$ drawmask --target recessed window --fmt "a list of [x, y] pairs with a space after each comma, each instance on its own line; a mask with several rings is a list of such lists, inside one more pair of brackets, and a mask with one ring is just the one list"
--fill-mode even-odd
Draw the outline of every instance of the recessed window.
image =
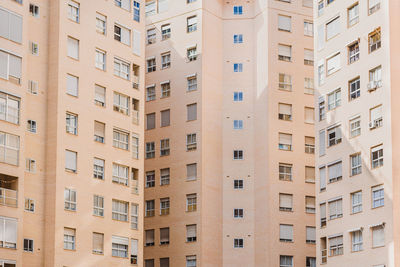
[[26, 198], [25, 197], [24, 210], [30, 212], [35, 212], [35, 201], [34, 199]]
[[154, 158], [155, 156], [155, 143], [153, 142], [147, 142], [146, 145], [146, 149], [145, 151], [146, 155], [146, 159]]
[[193, 212], [197, 210], [197, 195], [195, 194], [190, 194], [186, 195], [186, 211], [189, 212]]
[[306, 227], [306, 243], [309, 244], [315, 244], [316, 242], [316, 229], [315, 227], [307, 226]]
[[196, 133], [191, 133], [193, 134], [187, 134], [186, 139], [186, 150], [188, 151], [192, 151], [197, 149], [197, 137]]
[[147, 71], [148, 73], [153, 72], [157, 71], [156, 70], [156, 61], [155, 57], [153, 58], [147, 59]]
[[348, 46], [348, 63], [351, 64], [359, 60], [360, 58], [360, 52], [359, 43], [358, 41]]
[[278, 239], [282, 242], [293, 242], [293, 225], [281, 224], [280, 225], [280, 239]]
[[243, 34], [234, 34], [234, 39], [233, 37], [234, 41], [234, 45], [235, 44], [243, 43]]
[[278, 106], [279, 110], [278, 111], [278, 119], [280, 120], [291, 121], [292, 119], [292, 105], [290, 104], [279, 103]]
[[187, 121], [190, 121], [197, 120], [197, 104], [195, 103], [193, 104], [191, 104], [187, 105]]
[[129, 134], [128, 132], [120, 131], [122, 130], [113, 129], [113, 147], [118, 148], [125, 150], [128, 150], [129, 148]]
[[93, 173], [93, 178], [98, 179], [104, 180], [104, 175], [105, 161], [102, 159], [98, 158], [94, 158]]
[[32, 16], [38, 18], [39, 16], [39, 6], [33, 4], [29, 4], [29, 11]]
[[20, 98], [19, 98], [0, 92], [0, 108], [1, 106], [0, 113], [0, 120], [4, 120], [10, 122], [14, 124], [18, 124], [19, 123], [20, 113]]
[[161, 26], [161, 30], [162, 40], [165, 40], [170, 38], [171, 36], [171, 26], [170, 24], [166, 24]]
[[326, 70], [327, 76], [328, 76], [338, 71], [341, 67], [340, 53], [338, 53], [333, 56], [329, 57], [326, 61], [326, 65], [327, 71]]
[[160, 215], [168, 215], [170, 211], [170, 199], [168, 198], [163, 198], [161, 199], [160, 200]]
[[359, 115], [358, 117], [351, 119], [349, 123], [350, 125], [350, 136], [351, 138], [359, 136], [361, 133], [361, 119]]
[[95, 121], [94, 124], [94, 141], [101, 143], [104, 143], [105, 141], [105, 124], [97, 121]]
[[66, 132], [75, 135], [77, 135], [78, 131], [78, 115], [70, 113], [66, 113]]
[[382, 86], [382, 70], [381, 66], [379, 66], [369, 71], [369, 79], [368, 88], [368, 92], [372, 92], [376, 90], [378, 88]]
[[68, 1], [68, 18], [73, 21], [79, 23], [80, 8], [80, 4], [76, 2], [72, 1]]
[[243, 209], [239, 209], [235, 208], [234, 211], [234, 218], [243, 218], [244, 214], [244, 210]]
[[125, 237], [116, 236], [112, 236], [112, 256], [114, 257], [127, 258], [128, 256], [128, 250], [129, 238]]
[[368, 0], [368, 14], [370, 15], [374, 13], [380, 9], [381, 5], [381, 0]]
[[68, 57], [78, 60], [79, 58], [79, 40], [76, 39], [71, 37], [68, 37], [67, 42], [67, 53]]
[[315, 183], [315, 167], [311, 166], [305, 166], [305, 182], [310, 183]]
[[187, 225], [186, 228], [186, 241], [189, 242], [195, 242], [197, 239], [197, 232], [196, 225]]
[[[154, 229], [150, 229], [152, 230], [145, 230], [145, 246], [154, 246]], [[147, 266], [147, 261], [146, 264], [145, 266]]]
[[280, 265], [278, 266], [283, 267], [293, 267], [293, 256], [290, 256], [280, 255]]
[[115, 183], [124, 185], [128, 185], [129, 172], [129, 168], [126, 166], [121, 165], [119, 164], [113, 163], [112, 168], [113, 166], [112, 177], [112, 182]]
[[151, 85], [146, 88], [146, 101], [151, 101], [156, 99], [156, 90], [155, 85]]
[[169, 109], [161, 111], [161, 127], [166, 127], [170, 125], [170, 110]]
[[171, 86], [169, 81], [165, 81], [167, 82], [162, 82], [161, 85], [161, 98], [165, 98], [170, 96], [171, 92]]
[[95, 85], [95, 94], [94, 100], [95, 104], [99, 106], [104, 107], [106, 102], [105, 103], [106, 97], [106, 88], [102, 86], [98, 85]]
[[326, 40], [329, 40], [334, 37], [340, 33], [340, 16], [336, 17], [327, 23], [326, 24]]
[[233, 159], [236, 160], [243, 160], [244, 156], [243, 154], [243, 150], [234, 150], [233, 153]]
[[65, 170], [68, 171], [76, 173], [77, 171], [77, 152], [72, 151], [68, 150], [65, 150]]
[[362, 171], [362, 163], [361, 154], [359, 153], [357, 153], [350, 156], [350, 160], [351, 176], [353, 176], [361, 173]]
[[284, 31], [291, 32], [291, 18], [290, 16], [278, 15], [278, 30]]
[[243, 72], [243, 64], [241, 63], [234, 63], [233, 66], [234, 72]]
[[106, 20], [107, 22], [106, 16], [102, 15], [103, 14], [96, 13], [96, 29], [98, 33], [100, 33], [104, 35], [106, 34]]
[[187, 76], [187, 91], [189, 92], [197, 90], [197, 75], [195, 74], [193, 75]]
[[66, 188], [64, 191], [64, 208], [65, 210], [76, 211], [77, 207], [77, 202], [76, 191], [72, 189]]
[[316, 210], [315, 203], [315, 197], [311, 196], [306, 196], [305, 199], [305, 211], [306, 213], [315, 214]]
[[292, 79], [291, 75], [286, 74], [282, 73], [279, 73], [279, 84], [278, 86], [280, 90], [291, 91], [292, 91]]
[[354, 79], [350, 81], [349, 81], [348, 85], [349, 87], [349, 101], [356, 99], [359, 97], [360, 97], [361, 90], [360, 87], [360, 77], [358, 77]]
[[186, 178], [188, 181], [192, 181], [197, 179], [197, 164], [195, 163], [191, 163], [193, 164], [187, 164], [186, 167], [187, 171]]
[[314, 36], [313, 27], [313, 22], [309, 21], [304, 21], [304, 35], [307, 36], [313, 37]]
[[342, 180], [342, 162], [340, 161], [333, 163], [329, 165], [328, 166], [328, 173], [329, 183], [333, 183]]
[[370, 130], [381, 127], [383, 124], [383, 107], [384, 106], [380, 105], [370, 109], [370, 121], [369, 126]]
[[338, 236], [331, 237], [328, 239], [329, 243], [329, 256], [332, 256], [343, 255], [343, 237], [342, 235], [338, 235]]
[[373, 248], [385, 246], [385, 238], [384, 225], [382, 224], [380, 225], [379, 225], [371, 227], [372, 233], [372, 246]]
[[140, 2], [138, 1], [133, 1], [133, 20], [137, 22], [140, 22]]
[[371, 53], [377, 50], [381, 47], [381, 29], [379, 28], [374, 31], [370, 33], [368, 37], [369, 53]]
[[186, 267], [196, 267], [197, 265], [196, 256], [194, 255], [192, 256], [186, 256]]
[[155, 15], [156, 13], [156, 1], [146, 1], [145, 9], [145, 13], [146, 17], [149, 16]]
[[34, 241], [31, 239], [24, 239], [23, 246], [24, 251], [27, 252], [33, 252], [34, 250]]
[[[147, 217], [151, 217], [155, 215], [155, 200], [148, 200], [146, 201], [145, 210], [145, 216]], [[146, 244], [147, 246], [147, 242], [146, 240]]]
[[155, 171], [147, 171], [145, 177], [145, 187], [148, 188], [155, 187]]
[[357, 192], [351, 193], [351, 210], [352, 214], [358, 213], [362, 211], [362, 191]]
[[188, 18], [187, 19], [187, 31], [188, 33], [193, 32], [197, 30], [197, 16], [193, 16]]
[[243, 13], [243, 6], [234, 6], [233, 9], [233, 14], [236, 15], [242, 15]]
[[167, 139], [164, 139], [160, 140], [160, 156], [166, 156], [170, 155], [170, 141], [167, 137]]
[[292, 194], [288, 194], [280, 193], [279, 196], [279, 210], [282, 211], [293, 211], [293, 196]]
[[305, 153], [310, 154], [314, 154], [315, 152], [315, 138], [313, 137], [306, 136], [305, 139]]
[[163, 168], [165, 169], [160, 169], [160, 184], [161, 186], [165, 185], [169, 185], [170, 183], [170, 168]]
[[234, 99], [232, 99], [236, 102], [240, 102], [243, 101], [243, 92], [234, 92]]
[[279, 180], [286, 181], [292, 181], [292, 169], [293, 165], [292, 164], [280, 163], [279, 164]]
[[292, 151], [292, 136], [291, 134], [283, 133], [279, 133], [279, 139], [278, 148], [281, 150]]
[[234, 248], [243, 248], [244, 246], [244, 239], [240, 238], [235, 238], [234, 241]]
[[236, 129], [243, 129], [243, 120], [234, 120], [233, 123], [233, 128]]
[[383, 145], [379, 145], [372, 148], [371, 149], [371, 166], [373, 169], [376, 168], [383, 166]]
[[103, 217], [104, 215], [104, 197], [98, 195], [94, 195], [93, 198], [93, 215]]
[[120, 221], [128, 221], [128, 203], [123, 201], [113, 199], [112, 202], [112, 219]]
[[106, 70], [106, 52], [102, 50], [98, 49], [96, 49], [95, 54], [95, 64], [96, 68], [102, 70]]
[[96, 254], [100, 254], [100, 255], [104, 253], [104, 234], [100, 233], [93, 233], [92, 240], [93, 244], [92, 245], [92, 252]]
[[358, 23], [359, 21], [359, 4], [357, 3], [347, 9], [348, 21], [348, 27], [350, 27]]
[[152, 44], [156, 42], [156, 29], [155, 28], [147, 30], [147, 42], [148, 46], [150, 44]]
[[166, 53], [161, 54], [161, 64], [162, 62], [161, 68], [164, 69], [171, 67], [171, 54], [170, 52], [166, 52]]
[[187, 59], [189, 62], [192, 61], [196, 61], [197, 59], [197, 46], [193, 46], [195, 47], [191, 47], [187, 49]]
[[292, 46], [288, 45], [280, 44], [278, 46], [278, 59], [282, 61], [286, 61], [289, 62], [292, 60]]
[[69, 250], [75, 250], [75, 245], [76, 241], [75, 236], [76, 238], [76, 230], [71, 228], [64, 228], [64, 249]]
[[78, 94], [79, 78], [76, 76], [69, 74], [67, 74], [67, 84], [66, 93], [72, 96], [78, 97]]
[[306, 107], [304, 109], [304, 115], [305, 113], [304, 121], [305, 123], [314, 124], [314, 108]]
[[376, 208], [384, 206], [384, 186], [382, 185], [378, 185], [380, 186], [376, 186], [372, 187], [371, 194], [372, 192], [372, 208]]
[[336, 89], [336, 90], [328, 94], [328, 110], [332, 110], [340, 106], [341, 104], [341, 91], [340, 89]]
[[339, 199], [336, 199], [328, 201], [329, 219], [332, 220], [337, 218], [341, 218], [343, 216], [342, 205], [343, 201], [342, 198], [337, 198]]
[[243, 189], [244, 185], [244, 181], [240, 179], [241, 180], [234, 180], [234, 189]]
[[115, 75], [124, 79], [129, 80], [130, 78], [130, 63], [129, 63], [117, 58], [114, 58], [114, 75]]

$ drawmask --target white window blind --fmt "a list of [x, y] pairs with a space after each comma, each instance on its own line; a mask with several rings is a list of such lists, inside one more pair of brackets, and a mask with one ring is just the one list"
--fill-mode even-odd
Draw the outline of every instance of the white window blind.
[[341, 178], [342, 176], [342, 163], [341, 161], [334, 164], [328, 166], [328, 172], [329, 182], [334, 181]]
[[135, 30], [133, 30], [133, 53], [139, 56], [140, 56], [141, 52], [141, 33], [139, 31]]
[[121, 4], [121, 8], [125, 9], [126, 10], [130, 11], [130, 0], [120, 0]]
[[197, 16], [194, 16], [187, 19], [187, 24], [189, 25], [193, 25], [197, 24]]
[[322, 190], [326, 188], [326, 169], [327, 168], [323, 167], [319, 169], [320, 175], [320, 190]]
[[291, 46], [285, 45], [281, 45], [281, 43], [278, 47], [278, 54], [281, 56], [287, 57], [291, 58]]
[[381, 225], [372, 228], [372, 233], [373, 247], [375, 247], [384, 246], [385, 244], [384, 231], [384, 227]]
[[198, 119], [197, 118], [197, 104], [189, 104], [191, 105], [187, 105], [187, 120], [189, 121]]
[[106, 105], [105, 104], [105, 94], [106, 88], [98, 85], [95, 85], [95, 99], [94, 97], [95, 102], [100, 104], [102, 106]]
[[93, 233], [93, 252], [96, 253], [103, 253], [104, 239], [104, 235], [100, 233]]
[[22, 43], [22, 17], [18, 15], [0, 7], [0, 36], [18, 43]]
[[293, 195], [287, 194], [279, 194], [280, 208], [286, 210], [292, 210], [293, 202]]
[[326, 24], [326, 39], [328, 40], [335, 36], [336, 35], [340, 33], [340, 17], [337, 17], [335, 18]]
[[283, 144], [290, 145], [292, 144], [292, 135], [290, 134], [279, 133], [279, 144]]
[[4, 217], [0, 217], [0, 242], [2, 243], [2, 247], [11, 248], [16, 248], [17, 238], [17, 220], [12, 218]]
[[65, 169], [70, 170], [75, 172], [77, 169], [77, 153], [72, 151], [66, 150], [65, 153]]
[[310, 61], [314, 61], [314, 51], [309, 49], [304, 49], [304, 59]]
[[278, 28], [281, 30], [287, 31], [291, 31], [291, 17], [288, 16], [278, 15]]
[[281, 224], [280, 227], [280, 240], [287, 241], [292, 241], [293, 239], [293, 225], [287, 225]]
[[333, 201], [328, 202], [329, 214], [330, 219], [332, 219], [336, 218], [341, 217], [343, 213], [342, 212], [342, 200], [341, 198]]
[[72, 58], [77, 59], [79, 58], [79, 41], [76, 39], [69, 37], [68, 36], [67, 47], [67, 55]]
[[339, 53], [328, 59], [327, 60], [326, 65], [327, 71], [327, 75], [329, 75], [337, 71], [341, 66], [340, 53]]
[[306, 229], [306, 240], [309, 241], [315, 241], [316, 239], [316, 229], [315, 227], [311, 227], [307, 226]]
[[187, 238], [191, 238], [196, 237], [196, 225], [187, 225], [186, 228], [187, 231], [186, 232]]
[[161, 13], [162, 13], [168, 10], [169, 0], [158, 0], [158, 12]]
[[136, 239], [131, 239], [131, 255], [136, 255], [137, 257], [138, 253], [138, 240]]
[[170, 125], [170, 110], [163, 110], [165, 111], [161, 111], [161, 127], [168, 126]]
[[74, 96], [78, 96], [78, 84], [79, 78], [75, 76], [68, 74], [67, 75], [67, 94], [69, 94]]
[[193, 164], [188, 164], [187, 167], [187, 180], [195, 180], [197, 176], [197, 164], [195, 163]]
[[321, 203], [320, 206], [320, 215], [321, 221], [326, 219], [326, 203]]
[[129, 244], [129, 239], [127, 237], [113, 236], [112, 237], [112, 243], [124, 245], [128, 246]]
[[279, 114], [291, 115], [292, 113], [292, 105], [288, 104], [285, 104], [279, 103]]
[[308, 123], [314, 123], [314, 108], [305, 107], [305, 122]]
[[105, 125], [106, 124], [102, 123], [95, 121], [94, 128], [94, 135], [100, 137], [104, 138], [105, 136]]
[[325, 25], [319, 25], [317, 29], [317, 37], [318, 35], [317, 42], [317, 49], [320, 50], [324, 48], [325, 41], [324, 26]]
[[153, 243], [154, 243], [154, 230], [146, 230], [145, 236], [146, 236], [145, 244], [146, 242], [146, 244]]
[[374, 121], [378, 119], [382, 118], [382, 105], [377, 107], [376, 107], [370, 110], [370, 115], [371, 121]]
[[121, 32], [121, 42], [127, 45], [130, 45], [130, 35], [131, 31], [128, 29], [124, 27], [120, 26]]

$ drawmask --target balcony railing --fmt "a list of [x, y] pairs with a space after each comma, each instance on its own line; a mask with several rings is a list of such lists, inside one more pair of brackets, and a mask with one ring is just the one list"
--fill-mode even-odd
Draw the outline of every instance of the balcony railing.
[[17, 207], [17, 195], [18, 195], [16, 190], [13, 190], [4, 188], [0, 188], [0, 205], [3, 205], [13, 207]]

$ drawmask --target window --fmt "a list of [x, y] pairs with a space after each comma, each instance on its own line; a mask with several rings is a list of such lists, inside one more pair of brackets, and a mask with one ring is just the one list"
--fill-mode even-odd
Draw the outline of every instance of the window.
[[280, 267], [293, 267], [293, 256], [286, 256], [280, 255]]
[[279, 163], [279, 180], [286, 181], [292, 181], [292, 169], [293, 165], [291, 164]]
[[160, 228], [160, 245], [170, 244], [169, 243], [169, 228]]
[[187, 4], [196, 2], [198, 0], [187, 0]]
[[170, 96], [171, 90], [170, 82], [168, 81], [164, 82], [162, 82], [161, 85], [161, 98], [165, 98]]
[[279, 133], [279, 142], [278, 146], [280, 150], [292, 151], [292, 135], [290, 134], [283, 133]]
[[0, 215], [0, 247], [7, 248], [16, 249], [17, 237], [17, 220], [13, 218], [5, 217], [1, 217]]
[[92, 252], [96, 254], [103, 254], [104, 252], [104, 234], [100, 233], [97, 233], [93, 232], [92, 241]]
[[165, 127], [170, 125], [170, 110], [168, 109], [169, 110], [165, 110], [161, 111], [161, 127]]
[[326, 24], [326, 40], [328, 40], [334, 37], [340, 33], [340, 16], [336, 17], [327, 23]]
[[148, 200], [147, 202], [146, 200], [145, 212], [145, 216], [147, 217], [151, 217], [155, 215], [155, 200]]
[[163, 198], [161, 199], [160, 200], [160, 215], [168, 215], [170, 211], [170, 199], [168, 198]]
[[242, 209], [236, 209], [235, 207], [234, 212], [234, 218], [243, 218], [244, 214], [244, 210]]
[[105, 161], [103, 159], [95, 158], [94, 157], [94, 161], [93, 176], [94, 178], [103, 180], [104, 178], [104, 169]]
[[292, 59], [292, 47], [288, 45], [279, 44], [278, 47], [278, 59], [284, 61], [290, 62]]
[[340, 125], [332, 127], [327, 130], [328, 138], [328, 147], [334, 146], [335, 145], [341, 143], [342, 140], [341, 135]]
[[[0, 120], [4, 120], [12, 123], [17, 124], [19, 123], [20, 113], [20, 98], [14, 97], [10, 95], [3, 93], [0, 92]], [[0, 11], [1, 13], [1, 8]]]
[[153, 187], [155, 186], [155, 171], [150, 171], [146, 172], [146, 188]]
[[197, 30], [197, 16], [191, 16], [193, 17], [188, 17], [187, 20], [187, 31], [188, 33], [193, 32]]
[[243, 64], [241, 63], [235, 63], [233, 64], [234, 70], [234, 72], [243, 72]]
[[133, 1], [133, 20], [139, 22], [140, 22], [140, 3], [137, 1]]
[[171, 56], [170, 52], [166, 52], [168, 53], [161, 54], [162, 68], [163, 69], [169, 68], [171, 65]]
[[126, 62], [116, 58], [114, 58], [114, 75], [115, 75], [124, 79], [129, 80], [130, 78], [130, 73], [129, 75], [130, 68], [130, 64]]
[[197, 265], [196, 260], [196, 256], [186, 256], [186, 267], [196, 267]]
[[[38, 93], [38, 83], [35, 81], [29, 80], [28, 83], [28, 92], [34, 95], [37, 95]], [[1, 55], [1, 50], [0, 53]]]
[[306, 65], [313, 66], [314, 64], [314, 51], [309, 49], [304, 49], [304, 65]]
[[67, 94], [74, 96], [78, 96], [78, 90], [79, 78], [75, 76], [68, 74], [67, 75], [67, 89], [66, 87]]
[[315, 244], [316, 242], [316, 229], [315, 227], [307, 226], [306, 227], [306, 243], [311, 244]]
[[168, 10], [168, 8], [169, 0], [158, 0], [158, 12], [161, 13], [162, 13]]
[[329, 183], [338, 182], [336, 181], [342, 180], [342, 162], [340, 161], [333, 163], [329, 165], [328, 166], [328, 173]]
[[105, 137], [105, 124], [100, 122], [95, 121], [94, 124], [94, 141], [102, 143], [104, 143]]
[[18, 136], [3, 132], [0, 132], [0, 162], [6, 163], [14, 165], [18, 165], [19, 159], [19, 136]]
[[66, 188], [64, 191], [64, 206], [65, 210], [76, 211], [77, 206], [76, 199], [76, 192], [75, 190]]
[[361, 133], [361, 121], [360, 116], [359, 116], [355, 118], [350, 120], [350, 137], [352, 137], [352, 138], [360, 135]]
[[186, 242], [195, 242], [197, 239], [197, 232], [196, 225], [186, 225]]
[[331, 200], [328, 202], [329, 214], [329, 218], [330, 220], [338, 218], [340, 218], [343, 216], [342, 207], [342, 198], [338, 198], [338, 199]]
[[190, 194], [186, 195], [186, 211], [189, 212], [193, 212], [197, 210], [197, 195], [195, 194]]
[[358, 213], [362, 211], [362, 191], [358, 191], [358, 192], [351, 193], [351, 202], [352, 214]]
[[26, 161], [26, 171], [28, 172], [35, 173], [36, 171], [36, 160], [29, 158], [27, 158]]
[[170, 155], [170, 142], [168, 138], [166, 139], [164, 139], [160, 140], [160, 156], [166, 156]]
[[65, 170], [70, 171], [76, 173], [77, 171], [77, 152], [72, 151], [68, 150], [65, 150]]
[[315, 204], [315, 197], [311, 196], [306, 196], [305, 199], [305, 211], [306, 213], [315, 214], [316, 209]]
[[187, 90], [188, 92], [197, 90], [197, 75], [195, 74], [193, 75], [187, 76]]
[[98, 85], [95, 85], [95, 95], [94, 100], [95, 104], [103, 107], [105, 106], [106, 88], [102, 86]]
[[36, 121], [32, 120], [28, 120], [27, 123], [27, 129], [29, 132], [36, 133], [37, 131], [37, 125]]
[[39, 16], [39, 6], [33, 4], [29, 4], [29, 11], [32, 16], [38, 18]]
[[379, 28], [374, 31], [375, 32], [370, 33], [368, 37], [369, 43], [369, 53], [371, 53], [373, 52], [381, 47], [381, 32], [380, 28]]
[[350, 162], [351, 172], [351, 176], [353, 176], [361, 173], [362, 171], [362, 162], [361, 155], [362, 154], [358, 153], [350, 156]]
[[193, 47], [191, 47], [187, 49], [187, 58], [189, 62], [192, 61], [198, 60], [197, 59], [197, 47], [195, 46]]
[[280, 241], [283, 242], [293, 242], [293, 225], [281, 224], [280, 225]]
[[112, 236], [112, 256], [115, 257], [127, 258], [128, 256], [128, 250], [129, 238], [117, 236]]
[[189, 181], [198, 179], [197, 178], [197, 164], [195, 163], [191, 163], [193, 164], [187, 164], [186, 166], [187, 172], [186, 179]]
[[244, 239], [240, 238], [235, 238], [234, 241], [234, 248], [243, 248], [244, 246]]
[[68, 42], [67, 49], [68, 47], [67, 54], [68, 56], [74, 59], [78, 60], [79, 58], [79, 40], [76, 39], [71, 37], [68, 37]]
[[351, 64], [359, 60], [360, 58], [359, 42], [358, 41], [348, 46], [348, 56], [349, 64]]
[[305, 153], [310, 154], [314, 154], [315, 152], [315, 139], [314, 137], [310, 137], [306, 136], [305, 139]]
[[163, 168], [165, 169], [160, 169], [160, 184], [161, 186], [170, 184], [170, 168]]
[[243, 129], [243, 120], [234, 120], [233, 123], [234, 121], [233, 125], [234, 127], [232, 128], [237, 129]]
[[106, 70], [106, 52], [99, 49], [96, 49], [95, 60], [95, 64], [96, 68], [100, 69], [101, 70]]
[[113, 166], [112, 181], [119, 184], [128, 185], [129, 169], [127, 166], [124, 166], [119, 164], [113, 163]]
[[234, 39], [233, 37], [234, 41], [234, 45], [235, 44], [243, 43], [243, 34], [234, 34]]
[[132, 134], [132, 158], [137, 159], [139, 159], [139, 136], [137, 134], [133, 133]]
[[151, 101], [156, 99], [156, 92], [155, 85], [151, 85], [146, 88], [146, 101]]
[[124, 150], [128, 150], [129, 148], [129, 133], [124, 132], [116, 129], [113, 129], [113, 147], [122, 149]]
[[305, 182], [310, 183], [315, 183], [315, 167], [305, 166]]
[[385, 240], [384, 225], [382, 224], [377, 226], [371, 227], [372, 231], [372, 246], [373, 248], [385, 246]]
[[369, 71], [369, 79], [368, 88], [368, 92], [371, 92], [382, 86], [382, 77], [381, 66], [379, 66]]
[[156, 61], [155, 57], [153, 58], [151, 58], [147, 60], [147, 72], [150, 72], [148, 73], [156, 71]]
[[74, 21], [79, 23], [79, 19], [80, 11], [79, 13], [80, 4], [76, 2], [73, 1], [69, 1], [68, 4], [68, 18]]
[[234, 6], [233, 9], [233, 14], [236, 15], [242, 15], [243, 13], [243, 6]]
[[171, 25], [169, 24], [164, 24], [166, 25], [162, 25], [161, 28], [162, 40], [165, 40], [170, 38], [171, 36]]
[[384, 206], [384, 187], [383, 185], [380, 185], [372, 187], [372, 208], [376, 208]]
[[243, 101], [243, 92], [234, 92], [234, 100], [235, 102], [239, 102]]
[[102, 15], [103, 14], [96, 13], [96, 28], [97, 32], [98, 32], [104, 35], [106, 34], [106, 16]]
[[343, 253], [343, 236], [341, 235], [338, 236], [329, 238], [329, 255], [332, 256], [342, 255]]
[[321, 156], [325, 155], [326, 149], [326, 143], [325, 145], [326, 142], [325, 132], [326, 134], [325, 130], [321, 130], [319, 133], [319, 156]]
[[316, 258], [314, 257], [306, 257], [306, 267], [316, 267]]
[[25, 198], [24, 209], [25, 211], [34, 212], [35, 210], [35, 200], [29, 198]]
[[326, 61], [327, 75], [330, 75], [339, 70], [341, 66], [340, 53], [337, 53], [337, 54], [327, 59]]
[[76, 242], [75, 238], [76, 234], [76, 230], [71, 228], [64, 228], [64, 249], [71, 250], [75, 250], [75, 242]]
[[315, 124], [314, 123], [314, 108], [306, 107], [304, 108], [305, 114], [304, 112], [305, 116], [305, 121], [304, 119], [305, 123]]
[[243, 154], [243, 150], [234, 150], [233, 153], [233, 159], [236, 160], [243, 160], [244, 158]]
[[290, 194], [279, 193], [279, 210], [282, 211], [293, 211], [293, 196], [294, 195]]
[[195, 103], [193, 104], [191, 104], [187, 105], [187, 121], [192, 121], [197, 119], [197, 104]]
[[6, 9], [2, 8], [0, 8], [0, 25], [5, 25], [0, 31], [0, 36], [7, 39], [18, 43], [22, 43], [22, 23], [23, 21], [21, 16]]
[[359, 21], [359, 6], [358, 2], [352, 6], [347, 10], [348, 20], [348, 27], [350, 27], [358, 23]]
[[320, 179], [320, 191], [324, 191], [326, 188], [326, 167], [324, 166], [319, 169]]
[[242, 180], [234, 180], [234, 189], [243, 189], [244, 187], [244, 181]]
[[323, 85], [325, 80], [325, 69], [324, 64], [320, 64], [318, 67], [318, 83], [319, 85]]
[[147, 30], [147, 44], [152, 44], [156, 42], [156, 29], [155, 28]]
[[290, 16], [278, 15], [278, 30], [284, 31], [291, 32], [291, 18]]
[[381, 127], [383, 124], [383, 118], [382, 109], [383, 109], [382, 105], [380, 105], [370, 109], [370, 119], [369, 126], [370, 130]]
[[128, 202], [126, 202], [118, 200], [113, 199], [112, 202], [112, 218], [113, 220], [124, 221], [128, 221]]
[[138, 222], [139, 217], [138, 216], [139, 208], [138, 204], [132, 203], [131, 204], [131, 229], [137, 230], [138, 229], [138, 225], [139, 221]]
[[302, 3], [303, 1], [303, 6], [306, 7], [312, 8], [313, 6], [313, 1], [311, 0], [303, 0]]
[[278, 86], [280, 90], [292, 91], [292, 79], [291, 75], [280, 73], [279, 74], [279, 84]]
[[361, 90], [360, 89], [360, 78], [358, 77], [350, 81], [349, 82], [349, 101], [353, 100], [359, 97], [360, 97]]
[[320, 224], [321, 228], [325, 227], [326, 225], [326, 203], [320, 203]]
[[191, 133], [193, 134], [187, 134], [186, 139], [186, 150], [189, 151], [196, 150], [197, 148], [197, 138], [196, 133]]
[[155, 143], [153, 142], [147, 142], [146, 145], [146, 159], [154, 158], [155, 156]]
[[23, 242], [23, 248], [25, 252], [33, 252], [34, 250], [34, 241], [31, 239], [24, 239]]
[[368, 0], [369, 4], [368, 5], [369, 15], [373, 14], [374, 13], [380, 9], [381, 1], [382, 0]]
[[278, 119], [287, 121], [291, 121], [292, 119], [292, 106], [291, 104], [287, 104], [279, 103], [278, 106], [279, 108]]
[[78, 116], [75, 114], [70, 113], [66, 113], [66, 132], [75, 135], [77, 135], [78, 125]]
[[145, 246], [154, 246], [154, 229], [150, 230], [145, 230]]
[[36, 43], [31, 41], [29, 42], [31, 54], [34, 55], [39, 55], [39, 45]]
[[155, 15], [156, 13], [156, 2], [154, 1], [146, 1], [145, 10], [146, 17], [148, 16]]
[[356, 252], [364, 250], [363, 249], [363, 242], [362, 231], [360, 230], [350, 231], [351, 236], [352, 252]]
[[313, 29], [313, 22], [308, 21], [304, 21], [304, 35], [307, 36], [313, 37], [314, 36]]
[[376, 168], [383, 166], [383, 145], [379, 145], [372, 148], [371, 149], [371, 165], [373, 169]]
[[314, 93], [314, 79], [312, 78], [306, 78], [308, 77], [304, 78], [304, 92], [305, 94], [309, 94], [313, 95]]
[[104, 217], [104, 197], [98, 195], [94, 195], [93, 198], [93, 215], [98, 216]]

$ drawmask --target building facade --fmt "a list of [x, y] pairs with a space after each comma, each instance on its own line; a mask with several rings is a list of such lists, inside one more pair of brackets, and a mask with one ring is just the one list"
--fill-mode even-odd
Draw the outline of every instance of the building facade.
[[134, 263], [142, 267], [143, 195], [143, 182], [144, 98], [144, 40], [141, 36], [145, 30], [143, 5], [136, 1], [123, 0], [47, 1], [0, 0], [0, 267], [23, 266], [129, 266]]
[[395, 14], [400, 8], [398, 1], [368, 0], [370, 1], [316, 1], [314, 13], [316, 33], [315, 43], [316, 57], [315, 77], [317, 86], [316, 101], [317, 115], [316, 132], [318, 136], [318, 153], [316, 160], [318, 182], [317, 187], [317, 202], [319, 206], [317, 214], [317, 266], [363, 266], [386, 267], [399, 266], [398, 195], [398, 168], [396, 164], [397, 155], [396, 148], [398, 136], [397, 107], [398, 63], [396, 59], [399, 42], [399, 20]]
[[144, 255], [146, 267], [187, 266], [315, 266], [314, 117], [312, 1], [269, 0], [245, 1], [186, 0], [178, 1], [146, 1], [146, 26], [145, 181], [145, 214]]

